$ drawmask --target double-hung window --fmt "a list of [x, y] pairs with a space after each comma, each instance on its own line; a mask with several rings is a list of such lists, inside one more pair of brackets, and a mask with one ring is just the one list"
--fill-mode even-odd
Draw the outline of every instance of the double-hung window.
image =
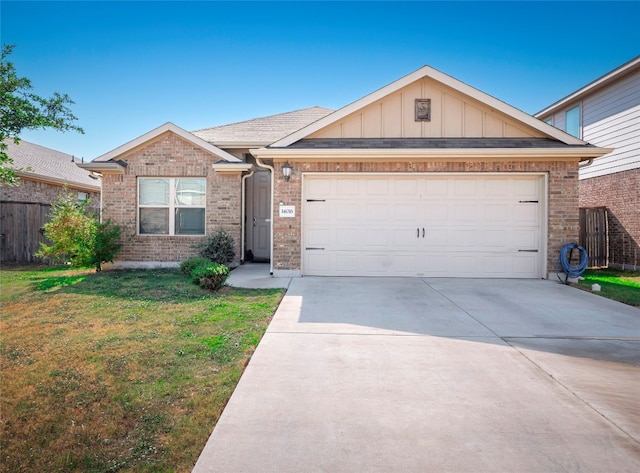
[[139, 234], [162, 235], [205, 235], [206, 178], [138, 178], [138, 208]]

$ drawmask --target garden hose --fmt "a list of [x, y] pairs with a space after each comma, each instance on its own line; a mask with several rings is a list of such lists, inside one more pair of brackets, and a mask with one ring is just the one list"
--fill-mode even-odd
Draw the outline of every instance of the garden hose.
[[[568, 278], [577, 278], [584, 273], [588, 265], [588, 256], [586, 250], [581, 246], [575, 243], [568, 243], [563, 246], [559, 254], [558, 263], [556, 267], [558, 279], [561, 280], [558, 269], [558, 267], [561, 267], [566, 276], [564, 283], [568, 284]], [[572, 265], [571, 261], [575, 248], [579, 251], [580, 258], [578, 265]]]

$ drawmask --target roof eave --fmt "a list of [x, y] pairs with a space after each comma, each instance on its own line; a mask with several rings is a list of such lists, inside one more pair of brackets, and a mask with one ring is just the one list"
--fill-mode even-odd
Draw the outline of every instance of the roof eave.
[[572, 103], [577, 101], [609, 84], [623, 76], [634, 71], [636, 69], [640, 68], [640, 55], [630, 61], [590, 83], [571, 94], [559, 100], [540, 111], [534, 114], [534, 117], [541, 118], [556, 112]]
[[419, 69], [332, 113], [272, 144], [271, 147], [286, 147], [340, 120], [345, 117], [422, 78], [428, 77], [442, 84], [483, 103], [498, 111], [511, 117], [548, 136], [570, 145], [585, 145], [585, 142], [534, 117], [498, 99], [429, 66], [424, 66]]
[[95, 161], [87, 163], [76, 163], [77, 166], [90, 172], [106, 173], [111, 174], [124, 174], [126, 167], [118, 162], [114, 161], [104, 162], [98, 162]]
[[113, 150], [94, 159], [93, 162], [105, 162], [110, 161], [130, 151], [167, 132], [171, 132], [177, 135], [196, 146], [226, 161], [233, 162], [243, 162], [240, 159], [215, 146], [201, 138], [185, 130], [170, 122], [168, 122], [148, 132], [129, 142], [124, 144]]
[[216, 172], [221, 173], [232, 173], [248, 171], [252, 168], [252, 164], [248, 163], [237, 163], [220, 162], [212, 164], [212, 167]]
[[61, 186], [67, 186], [79, 190], [91, 192], [101, 192], [101, 185], [91, 185], [63, 179], [42, 175], [36, 173], [25, 171], [16, 171], [17, 176], [23, 179], [28, 179]]
[[613, 151], [613, 149], [588, 146], [587, 147], [549, 148], [459, 148], [443, 149], [407, 148], [391, 149], [355, 149], [351, 148], [341, 149], [263, 148], [251, 151], [254, 156], [261, 159], [286, 159], [291, 161], [330, 160], [342, 159], [351, 160], [359, 159], [381, 161], [379, 160], [398, 159], [429, 160], [438, 159], [468, 159], [473, 158], [496, 159], [577, 159], [581, 161], [601, 157]]

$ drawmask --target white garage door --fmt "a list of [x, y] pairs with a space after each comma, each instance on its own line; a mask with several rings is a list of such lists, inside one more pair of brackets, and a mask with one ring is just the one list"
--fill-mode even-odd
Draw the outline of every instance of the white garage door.
[[538, 175], [413, 175], [305, 175], [303, 189], [303, 275], [467, 277], [541, 278], [544, 179]]

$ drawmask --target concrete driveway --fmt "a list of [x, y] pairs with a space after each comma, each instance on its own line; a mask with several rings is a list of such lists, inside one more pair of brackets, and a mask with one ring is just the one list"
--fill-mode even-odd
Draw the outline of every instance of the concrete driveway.
[[640, 310], [550, 281], [530, 280], [295, 278], [195, 467], [194, 472], [607, 472], [640, 472]]

